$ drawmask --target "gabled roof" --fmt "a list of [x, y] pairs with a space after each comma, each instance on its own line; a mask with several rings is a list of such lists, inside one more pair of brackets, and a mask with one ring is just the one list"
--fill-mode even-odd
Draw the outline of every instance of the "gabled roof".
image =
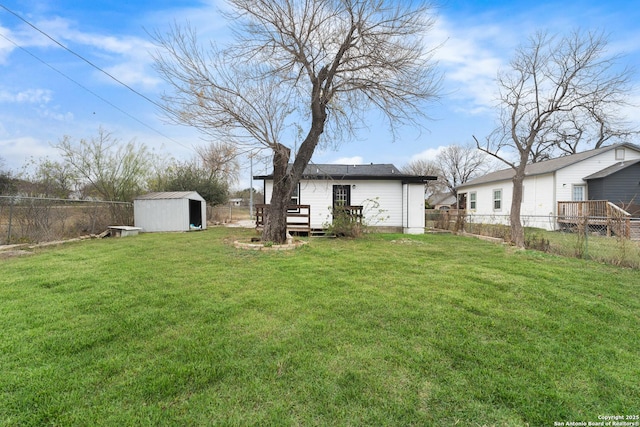
[[584, 178], [586, 180], [596, 179], [600, 178], [604, 178], [636, 164], [640, 163], [640, 159], [629, 161], [623, 161], [597, 172]]
[[[404, 174], [392, 164], [375, 164], [370, 164], [356, 165], [334, 164], [308, 164], [303, 174], [302, 179], [314, 179], [341, 180], [345, 179], [362, 180], [387, 179], [398, 180], [405, 182], [424, 182], [438, 179], [434, 176], [423, 176]], [[273, 179], [273, 174], [261, 176], [254, 176], [254, 179], [262, 179], [266, 180]], [[293, 165], [289, 164], [289, 168]]]
[[175, 191], [173, 192], [154, 192], [139, 196], [134, 199], [137, 200], [150, 200], [173, 199], [190, 199], [204, 200], [196, 191]]
[[435, 206], [436, 205], [444, 204], [446, 205], [450, 205], [455, 204], [457, 200], [455, 196], [449, 193], [439, 193], [441, 194], [436, 194], [431, 197], [430, 200], [430, 204]]
[[[633, 144], [625, 143], [621, 143], [590, 150], [583, 152], [552, 159], [527, 165], [525, 171], [525, 176], [530, 176], [541, 175], [551, 173], [605, 152], [612, 150], [616, 148], [626, 147], [640, 152], [640, 147]], [[515, 174], [515, 169], [509, 168], [487, 174], [483, 176], [460, 185], [456, 188], [463, 188], [475, 185], [508, 180], [512, 179]]]

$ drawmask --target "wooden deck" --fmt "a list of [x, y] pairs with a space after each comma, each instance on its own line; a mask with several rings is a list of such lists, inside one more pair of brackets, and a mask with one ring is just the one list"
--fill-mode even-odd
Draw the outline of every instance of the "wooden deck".
[[[311, 209], [310, 205], [289, 205], [287, 216], [287, 231], [292, 234], [304, 233], [308, 235], [326, 235], [326, 230], [322, 228], [311, 228]], [[343, 206], [336, 209], [340, 212], [345, 214], [353, 221], [359, 224], [363, 223], [363, 206]], [[256, 214], [256, 229], [261, 231], [264, 227], [264, 222], [270, 205], [266, 204], [255, 204]]]
[[628, 238], [636, 237], [637, 231], [634, 229], [640, 225], [636, 222], [631, 223], [631, 215], [620, 207], [606, 200], [595, 200], [593, 201], [562, 201], [558, 202], [558, 224], [563, 228], [586, 228], [601, 227], [606, 230], [606, 236], [616, 235]]
[[[310, 216], [311, 212], [310, 205], [288, 205], [287, 222], [287, 231], [290, 233], [302, 233], [311, 234], [311, 229]], [[268, 204], [255, 204], [256, 214], [256, 229], [262, 231], [267, 212], [270, 207]]]

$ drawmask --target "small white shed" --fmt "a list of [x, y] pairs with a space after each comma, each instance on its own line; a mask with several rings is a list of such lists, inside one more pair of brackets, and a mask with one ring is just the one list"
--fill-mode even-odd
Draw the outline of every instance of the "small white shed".
[[196, 191], [186, 191], [184, 192], [155, 192], [137, 197], [134, 201], [134, 224], [145, 232], [188, 231], [194, 229], [206, 229], [206, 202]]

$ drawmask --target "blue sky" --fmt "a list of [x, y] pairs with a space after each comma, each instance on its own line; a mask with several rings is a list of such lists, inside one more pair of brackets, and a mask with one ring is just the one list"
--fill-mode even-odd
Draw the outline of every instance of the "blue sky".
[[[640, 8], [631, 1], [483, 1], [441, 0], [436, 9], [437, 22], [428, 40], [433, 46], [442, 45], [435, 53], [443, 79], [443, 98], [427, 108], [432, 120], [424, 123], [425, 129], [404, 128], [394, 143], [385, 128], [376, 128], [374, 116], [371, 126], [360, 133], [357, 140], [343, 144], [334, 150], [318, 151], [312, 160], [317, 163], [393, 163], [400, 168], [413, 159], [433, 157], [442, 146], [472, 142], [472, 134], [482, 139], [492, 129], [495, 117], [492, 107], [496, 89], [494, 81], [498, 69], [506, 67], [515, 47], [538, 29], [560, 34], [572, 29], [601, 30], [609, 35], [610, 52], [626, 54], [623, 64], [637, 68], [638, 91], [630, 95], [640, 106]], [[164, 123], [156, 106], [98, 71], [76, 56], [58, 46], [0, 6], [0, 156], [6, 168], [17, 171], [31, 158], [58, 158], [53, 145], [66, 135], [76, 140], [95, 136], [100, 125], [125, 143], [133, 139], [161, 153], [184, 159], [194, 156], [193, 146], [205, 144], [198, 133], [189, 128]], [[170, 24], [190, 22], [198, 31], [199, 37], [220, 41], [227, 37], [226, 23], [218, 14], [218, 1], [156, 0], [152, 1], [0, 0], [0, 5], [16, 13], [64, 45], [152, 100], [158, 100], [166, 87], [153, 69], [151, 55], [153, 47], [149, 33], [166, 29]], [[640, 108], [628, 108], [626, 117], [635, 126], [640, 127]], [[248, 163], [243, 174], [249, 176]]]

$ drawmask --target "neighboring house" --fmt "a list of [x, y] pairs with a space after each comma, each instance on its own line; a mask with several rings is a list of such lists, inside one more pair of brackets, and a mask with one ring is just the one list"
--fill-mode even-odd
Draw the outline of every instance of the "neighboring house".
[[[557, 229], [558, 224], [554, 217], [565, 213], [558, 211], [559, 202], [572, 202], [605, 200], [624, 208], [634, 201], [637, 203], [640, 196], [640, 146], [624, 143], [604, 147], [528, 165], [525, 172], [521, 210], [524, 225], [552, 230]], [[510, 168], [488, 174], [461, 185], [457, 188], [460, 202], [469, 215], [497, 220], [508, 217], [511, 208], [514, 170]]]
[[206, 229], [206, 201], [196, 191], [184, 191], [180, 192], [159, 192], [151, 193], [137, 197], [134, 201], [134, 224], [145, 232], [188, 231], [192, 229]]
[[448, 210], [457, 208], [457, 201], [455, 196], [449, 193], [441, 193], [433, 195], [430, 199], [429, 204], [436, 210]]
[[[309, 164], [292, 196], [291, 205], [309, 205], [310, 228], [319, 230], [331, 223], [333, 208], [337, 206], [361, 206], [365, 224], [385, 231], [418, 234], [424, 233], [425, 222], [424, 199], [424, 186], [427, 181], [438, 179], [434, 176], [420, 176], [404, 174], [391, 164], [344, 165], [328, 164]], [[271, 199], [273, 184], [273, 175], [253, 177], [264, 181], [264, 193], [266, 202]]]

